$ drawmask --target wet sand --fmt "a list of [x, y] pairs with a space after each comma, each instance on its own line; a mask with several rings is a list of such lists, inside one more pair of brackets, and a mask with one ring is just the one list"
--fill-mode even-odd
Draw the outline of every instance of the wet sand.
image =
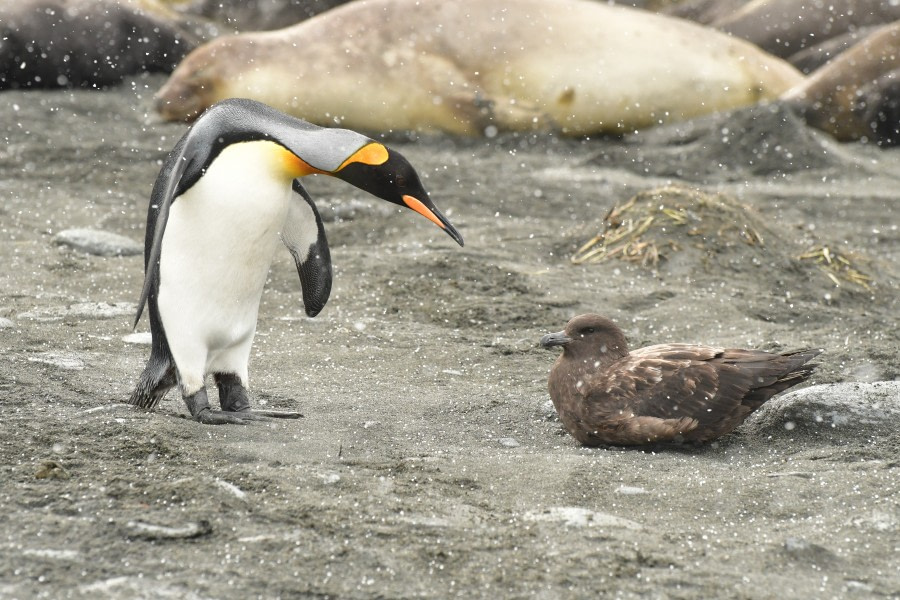
[[[0, 155], [0, 399], [0, 597], [17, 598], [476, 598], [841, 598], [900, 597], [900, 440], [893, 411], [900, 405], [898, 303], [900, 151], [834, 143], [780, 110], [757, 108], [615, 140], [567, 140], [544, 135], [478, 140], [423, 139], [392, 142], [418, 168], [433, 198], [466, 238], [462, 250], [426, 220], [365, 195], [339, 181], [316, 177], [306, 183], [326, 222], [336, 272], [332, 299], [317, 319], [305, 318], [294, 264], [286, 250], [275, 260], [263, 300], [250, 370], [255, 405], [303, 412], [303, 420], [211, 428], [188, 421], [181, 398], [172, 392], [152, 414], [123, 406], [150, 350], [128, 335], [143, 276], [141, 256], [96, 257], [53, 242], [60, 230], [96, 228], [141, 241], [150, 190], [162, 160], [185, 126], [158, 122], [149, 101], [163, 78], [136, 78], [109, 92], [4, 92]], [[577, 313], [604, 312], [622, 326], [632, 345], [679, 341], [775, 349], [824, 347], [810, 393], [784, 398], [717, 443], [698, 448], [582, 449], [563, 431], [548, 402], [545, 379], [556, 354], [538, 348], [538, 339]], [[573, 266], [569, 256], [603, 228], [603, 216], [638, 193], [670, 185], [725, 197], [748, 208], [765, 244], [735, 244], [721, 231], [703, 231], [700, 251], [687, 233], [672, 227], [665, 256], [655, 267], [617, 260]], [[874, 279], [870, 290], [843, 280], [841, 288], [801, 253], [827, 245]], [[853, 382], [858, 394], [840, 392], [835, 410], [812, 406], [834, 383]]]

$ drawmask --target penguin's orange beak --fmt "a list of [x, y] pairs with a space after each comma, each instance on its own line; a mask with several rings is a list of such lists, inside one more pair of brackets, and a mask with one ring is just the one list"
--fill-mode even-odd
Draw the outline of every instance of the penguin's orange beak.
[[441, 228], [446, 230], [447, 228], [445, 224], [435, 215], [433, 211], [426, 206], [420, 201], [414, 197], [409, 195], [403, 195], [402, 198], [406, 205], [413, 210], [426, 218], [430, 220]]

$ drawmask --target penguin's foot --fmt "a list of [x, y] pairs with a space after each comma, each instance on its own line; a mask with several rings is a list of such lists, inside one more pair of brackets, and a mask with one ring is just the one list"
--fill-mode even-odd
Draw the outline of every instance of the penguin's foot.
[[255, 421], [266, 421], [274, 418], [295, 419], [303, 417], [302, 413], [283, 411], [262, 411], [246, 410], [235, 412], [229, 411], [213, 410], [208, 408], [193, 416], [195, 420], [203, 424], [217, 425], [226, 424], [248, 424]]
[[214, 379], [218, 388], [220, 405], [222, 410], [228, 412], [241, 412], [250, 410], [250, 403], [246, 388], [242, 384], [239, 377], [232, 373], [215, 373]]
[[[256, 411], [249, 409], [249, 402], [246, 398], [246, 391], [240, 386], [246, 404], [238, 403], [241, 408], [237, 410], [233, 408], [235, 404], [223, 402], [223, 410], [214, 410], [210, 407], [206, 388], [204, 387], [191, 396], [185, 396], [184, 399], [193, 419], [200, 423], [212, 425], [233, 424], [248, 424], [254, 421], [263, 421], [275, 418], [297, 419], [302, 417], [302, 413], [286, 411], [270, 411], [266, 410]], [[226, 394], [224, 398], [235, 398], [234, 394]], [[220, 395], [223, 388], [220, 384]]]
[[303, 414], [298, 412], [290, 411], [258, 410], [247, 410], [245, 411], [240, 411], [235, 413], [231, 413], [239, 416], [248, 414], [255, 415], [255, 420], [262, 420], [275, 418], [288, 419], [294, 419], [303, 418]]

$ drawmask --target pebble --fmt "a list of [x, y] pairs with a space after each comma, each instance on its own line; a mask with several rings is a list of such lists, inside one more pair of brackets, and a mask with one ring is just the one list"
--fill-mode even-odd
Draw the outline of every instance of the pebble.
[[640, 487], [626, 486], [623, 485], [618, 487], [615, 491], [615, 493], [626, 495], [640, 495], [650, 493], [645, 489]]
[[37, 309], [19, 314], [18, 318], [30, 319], [38, 321], [54, 321], [69, 317], [97, 319], [113, 318], [123, 316], [133, 316], [136, 310], [136, 304], [131, 302], [118, 302], [114, 303], [100, 302], [81, 302], [65, 306], [50, 307]]
[[237, 498], [243, 500], [247, 500], [247, 493], [242, 490], [233, 484], [224, 480], [220, 479], [216, 479], [215, 482], [216, 485], [225, 491], [231, 494]]
[[143, 254], [143, 245], [127, 237], [102, 230], [88, 229], [68, 229], [57, 233], [53, 240], [56, 245], [63, 245], [88, 254], [100, 256], [128, 256]]
[[810, 563], [822, 568], [827, 566], [837, 561], [837, 557], [828, 549], [823, 546], [814, 543], [802, 538], [790, 537], [785, 540], [783, 547], [784, 551], [793, 558], [801, 561]]
[[548, 400], [542, 404], [540, 411], [544, 418], [544, 419], [549, 421], [558, 420], [558, 415], [552, 400]]
[[874, 591], [874, 587], [864, 582], [855, 580], [848, 580], [845, 585], [845, 590], [851, 592], [856, 592], [860, 593], [869, 594]]
[[335, 484], [341, 480], [341, 476], [335, 472], [326, 472], [324, 473], [318, 473], [317, 475], [322, 482], [327, 485]]
[[152, 342], [152, 334], [149, 332], [138, 332], [123, 336], [122, 341], [129, 344], [140, 345], [150, 345]]
[[15, 324], [12, 320], [5, 318], [0, 317], [0, 329], [4, 329], [11, 328], [15, 326]]
[[207, 521], [202, 520], [195, 522], [189, 522], [181, 526], [170, 527], [139, 521], [129, 521], [124, 527], [127, 537], [154, 540], [189, 539], [203, 536], [211, 534], [213, 530], [211, 524]]
[[634, 521], [606, 513], [602, 513], [579, 507], [553, 507], [545, 509], [528, 511], [524, 516], [525, 520], [536, 521], [560, 522], [571, 527], [605, 527], [622, 528], [636, 530], [644, 528], [641, 524]]
[[500, 444], [505, 447], [511, 448], [515, 448], [520, 446], [519, 442], [514, 438], [508, 437], [510, 438], [501, 438], [498, 440]]
[[862, 529], [866, 529], [881, 532], [891, 532], [900, 531], [900, 516], [895, 516], [889, 512], [876, 510], [869, 513], [857, 516], [850, 521], [851, 525]]
[[57, 462], [52, 460], [50, 461], [44, 461], [37, 469], [34, 476], [37, 479], [69, 479], [70, 475], [64, 467]]
[[45, 352], [35, 354], [27, 359], [29, 362], [33, 362], [45, 364], [65, 370], [83, 370], [85, 367], [85, 363], [80, 356], [75, 353], [69, 352], [61, 353]]

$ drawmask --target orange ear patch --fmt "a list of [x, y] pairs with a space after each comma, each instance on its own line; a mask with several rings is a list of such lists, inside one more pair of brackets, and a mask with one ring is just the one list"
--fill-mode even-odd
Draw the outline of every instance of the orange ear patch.
[[364, 146], [358, 150], [341, 164], [336, 171], [339, 171], [349, 164], [356, 162], [374, 166], [380, 165], [387, 161], [389, 157], [387, 149], [381, 144], [373, 142]]

